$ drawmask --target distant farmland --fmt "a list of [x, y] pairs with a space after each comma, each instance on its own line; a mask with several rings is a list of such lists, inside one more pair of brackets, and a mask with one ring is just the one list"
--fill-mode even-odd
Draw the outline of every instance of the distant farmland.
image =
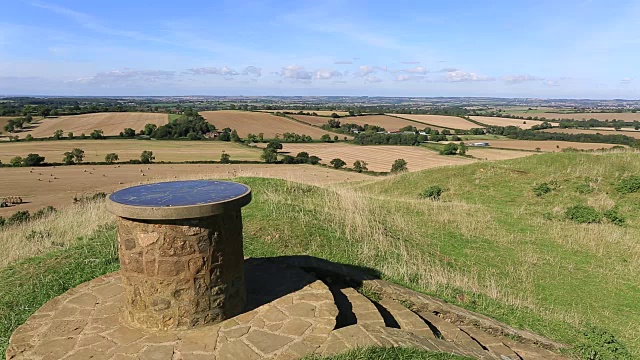
[[573, 148], [581, 150], [593, 150], [605, 148], [611, 148], [617, 145], [614, 144], [596, 143], [568, 142], [570, 141], [552, 141], [550, 140], [546, 141], [524, 140], [487, 140], [491, 147], [497, 148], [534, 151], [537, 149], [547, 152], [557, 152], [567, 148]]
[[302, 111], [306, 113], [315, 113], [320, 116], [329, 116], [334, 113], [341, 116], [349, 115], [349, 113], [345, 111], [341, 111], [335, 110], [337, 111], [327, 110], [296, 110], [284, 109], [281, 109], [277, 110], [260, 110], [258, 111], [274, 113], [277, 112], [288, 112], [294, 114], [300, 111]]
[[596, 119], [604, 121], [616, 119], [630, 122], [633, 121], [640, 121], [640, 113], [568, 113], [557, 113], [532, 110], [534, 111], [512, 111], [506, 110], [507, 113], [519, 116], [528, 117], [543, 117], [547, 119], [566, 119], [583, 120]]
[[8, 135], [6, 131], [4, 130], [4, 126], [7, 124], [10, 119], [14, 119], [17, 117], [0, 117], [0, 134], [3, 135]]
[[[367, 115], [365, 116], [360, 116], [346, 117], [337, 119], [343, 124], [347, 123], [356, 124], [363, 126], [366, 124], [379, 126], [388, 131], [396, 131], [407, 126], [413, 126], [419, 129], [427, 127], [425, 124], [418, 122], [385, 115]], [[289, 115], [310, 125], [319, 126], [326, 124], [329, 118], [301, 115]], [[431, 127], [434, 129], [441, 130], [442, 128]]]
[[496, 117], [472, 116], [471, 115], [471, 119], [483, 124], [491, 126], [515, 126], [524, 129], [529, 129], [535, 125], [540, 125], [544, 121], [515, 119]]
[[332, 159], [339, 158], [343, 160], [347, 163], [347, 167], [351, 168], [355, 160], [362, 160], [368, 163], [369, 170], [376, 171], [389, 171], [393, 162], [397, 159], [403, 159], [407, 162], [409, 171], [417, 171], [429, 168], [450, 165], [459, 165], [473, 162], [474, 160], [467, 158], [456, 156], [444, 156], [421, 147], [399, 146], [384, 145], [376, 146], [360, 146], [341, 143], [327, 144], [288, 144], [283, 144], [283, 152], [287, 152], [294, 156], [300, 152], [305, 152], [320, 157], [323, 164], [329, 164]]
[[591, 134], [614, 135], [623, 135], [635, 138], [640, 140], [640, 131], [616, 131], [613, 129], [606, 130], [602, 129], [567, 129], [555, 128], [553, 129], [547, 129], [543, 130], [544, 132], [557, 133], [580, 134]]
[[25, 157], [28, 153], [36, 153], [45, 157], [47, 162], [62, 162], [64, 152], [70, 151], [75, 148], [79, 148], [85, 151], [85, 162], [103, 162], [107, 153], [115, 153], [119, 155], [120, 161], [125, 161], [133, 159], [140, 159], [141, 152], [145, 150], [153, 151], [156, 161], [200, 161], [219, 160], [223, 150], [231, 156], [231, 160], [242, 160], [259, 161], [261, 152], [257, 149], [251, 148], [228, 142], [214, 141], [180, 141], [158, 140], [128, 140], [110, 139], [108, 140], [70, 140], [4, 143], [0, 144], [0, 160], [4, 163], [9, 163], [10, 159], [17, 156]]
[[152, 113], [122, 112], [116, 112], [114, 113], [98, 113], [56, 117], [58, 118], [48, 118], [33, 122], [30, 128], [16, 134], [23, 138], [28, 134], [32, 135], [35, 138], [43, 138], [52, 137], [55, 131], [63, 130], [65, 138], [68, 132], [73, 132], [75, 136], [79, 136], [83, 133], [88, 136], [93, 130], [100, 129], [107, 136], [116, 136], [126, 128], [131, 128], [137, 131], [142, 130], [146, 124], [151, 123], [160, 126], [168, 123], [168, 114]]
[[[236, 130], [240, 137], [246, 138], [249, 133], [256, 134], [263, 133], [265, 139], [272, 139], [277, 135], [281, 135], [287, 132], [310, 136], [314, 139], [320, 139], [321, 136], [328, 133], [332, 136], [337, 135], [316, 127], [303, 124], [286, 118], [273, 115], [267, 113], [227, 110], [220, 111], [204, 111], [200, 113], [206, 120], [215, 125], [217, 129], [230, 128]], [[339, 135], [341, 139], [345, 135]]]
[[410, 114], [389, 114], [391, 115], [423, 123], [445, 128], [454, 129], [469, 130], [475, 128], [481, 128], [484, 127], [466, 120], [459, 117], [452, 116], [432, 115]]

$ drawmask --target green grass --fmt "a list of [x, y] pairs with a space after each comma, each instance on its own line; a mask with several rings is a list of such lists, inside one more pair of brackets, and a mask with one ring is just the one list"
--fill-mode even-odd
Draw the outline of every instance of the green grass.
[[179, 119], [182, 115], [178, 114], [168, 114], [168, 118], [169, 122], [173, 120], [175, 120]]
[[[637, 236], [640, 224], [640, 193], [621, 194], [615, 189], [621, 178], [640, 173], [640, 153], [601, 154], [557, 153], [498, 162], [481, 162], [463, 166], [431, 169], [364, 184], [344, 184], [331, 188], [321, 188], [273, 179], [244, 178], [236, 179], [253, 187], [254, 201], [244, 209], [245, 255], [254, 257], [304, 254], [378, 270], [383, 278], [501, 320], [515, 327], [526, 329], [573, 346], [586, 342], [585, 332], [593, 324], [608, 331], [625, 345], [633, 356], [640, 357], [640, 285], [640, 243]], [[19, 263], [0, 271], [0, 285], [4, 290], [0, 295], [0, 341], [5, 341], [11, 332], [45, 301], [82, 282], [117, 268], [114, 245], [116, 231], [111, 227], [70, 248]], [[564, 219], [564, 211], [572, 205], [587, 205], [603, 211], [614, 206], [627, 219], [623, 227], [605, 222], [599, 224], [577, 224]], [[419, 193], [433, 184], [445, 189], [439, 202], [420, 198]], [[545, 182], [553, 185], [553, 191], [539, 197], [534, 194], [533, 187]], [[590, 192], [577, 190], [589, 184]]]
[[374, 359], [379, 360], [461, 360], [470, 359], [470, 358], [447, 354], [414, 349], [412, 348], [404, 348], [400, 347], [396, 348], [381, 348], [371, 347], [369, 348], [357, 349], [346, 352], [346, 353], [327, 357], [313, 356], [305, 357], [304, 360], [370, 360]]

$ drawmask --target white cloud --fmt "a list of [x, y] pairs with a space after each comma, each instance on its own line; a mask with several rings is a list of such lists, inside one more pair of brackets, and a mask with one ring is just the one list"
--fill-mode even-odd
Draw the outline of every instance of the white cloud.
[[141, 83], [151, 83], [166, 80], [172, 80], [175, 76], [175, 71], [155, 70], [137, 70], [125, 68], [121, 70], [115, 70], [106, 72], [102, 72], [90, 77], [85, 77], [70, 81], [67, 82], [72, 83], [96, 84], [105, 86], [112, 85], [129, 85]]
[[320, 69], [316, 71], [313, 77], [315, 79], [319, 79], [324, 80], [342, 76], [342, 75], [343, 74], [336, 70], [328, 69]]
[[242, 72], [243, 75], [252, 75], [256, 77], [260, 77], [262, 74], [262, 68], [260, 68], [253, 66], [248, 66], [244, 68]]
[[281, 72], [277, 73], [277, 74], [286, 79], [299, 80], [310, 80], [312, 77], [312, 73], [304, 69], [304, 67], [297, 65], [289, 65], [282, 68]]
[[359, 71], [356, 74], [356, 76], [363, 77], [365, 77], [378, 71], [388, 72], [388, 67], [384, 66], [385, 67], [364, 65], [359, 67]]
[[451, 67], [447, 67], [449, 68], [444, 68], [440, 70], [438, 71], [442, 73], [454, 72], [459, 70], [459, 69]]
[[396, 76], [395, 80], [400, 82], [407, 81], [411, 79], [411, 76], [407, 75], [400, 75]]
[[374, 75], [370, 75], [365, 77], [364, 78], [365, 83], [378, 83], [383, 82], [383, 80]]
[[335, 61], [334, 64], [339, 65], [346, 65], [351, 64], [354, 62], [347, 60], [342, 60], [338, 61]]
[[632, 82], [633, 80], [634, 79], [630, 78], [626, 77], [628, 78], [624, 78], [619, 81], [624, 84], [628, 84]]
[[517, 84], [532, 81], [536, 81], [543, 80], [543, 79], [536, 76], [526, 75], [508, 75], [510, 76], [505, 76], [500, 79], [510, 84]]
[[424, 75], [397, 75], [394, 80], [398, 82], [413, 81], [420, 81], [427, 80], [427, 77]]
[[445, 75], [445, 80], [451, 82], [462, 82], [483, 81], [491, 81], [496, 79], [483, 75], [479, 75], [475, 73], [457, 70], [455, 71], [447, 72]]
[[553, 80], [546, 80], [545, 82], [544, 80], [544, 85], [551, 87], [555, 87], [559, 86], [559, 83], [557, 81]]
[[213, 67], [207, 67], [195, 68], [187, 69], [187, 73], [194, 75], [220, 75], [229, 76], [238, 75], [239, 73], [232, 69], [226, 66], [221, 68]]
[[418, 74], [425, 74], [429, 71], [424, 67], [422, 66], [416, 66], [416, 67], [408, 69], [399, 70], [398, 72], [402, 72]]

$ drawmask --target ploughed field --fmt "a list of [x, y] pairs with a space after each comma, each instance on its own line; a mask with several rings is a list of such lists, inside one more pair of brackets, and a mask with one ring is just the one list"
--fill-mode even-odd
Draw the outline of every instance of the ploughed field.
[[54, 117], [47, 118], [33, 122], [30, 127], [16, 134], [21, 138], [25, 138], [29, 134], [35, 138], [47, 138], [53, 136], [55, 131], [62, 130], [65, 138], [69, 132], [73, 132], [75, 136], [79, 136], [83, 133], [88, 136], [92, 132], [97, 129], [102, 130], [105, 136], [116, 136], [126, 128], [134, 129], [137, 132], [143, 129], [147, 123], [151, 123], [160, 126], [168, 123], [168, 115], [159, 113], [120, 112], [108, 113], [99, 113]]
[[0, 190], [0, 198], [11, 196], [21, 196], [25, 203], [7, 208], [0, 208], [0, 216], [8, 217], [16, 211], [25, 210], [34, 211], [50, 205], [59, 208], [72, 204], [74, 197], [99, 192], [111, 192], [121, 188], [147, 182], [202, 178], [228, 178], [250, 176], [258, 177], [277, 178], [310, 184], [325, 184], [346, 181], [354, 181], [371, 179], [369, 175], [339, 171], [311, 165], [230, 164], [151, 164], [147, 165], [115, 164], [108, 166], [74, 165], [75, 166], [2, 168], [2, 186]]
[[454, 116], [433, 115], [411, 114], [388, 114], [395, 116], [406, 119], [411, 120], [429, 125], [446, 128], [453, 129], [469, 130], [475, 128], [482, 128], [482, 126], [466, 120], [462, 118]]
[[324, 144], [326, 143], [313, 144], [287, 143], [283, 145], [282, 152], [290, 155], [295, 156], [300, 152], [306, 152], [311, 155], [320, 157], [323, 164], [329, 164], [332, 159], [339, 158], [343, 160], [347, 163], [346, 167], [351, 168], [353, 164], [356, 160], [366, 161], [369, 171], [388, 172], [396, 159], [404, 159], [407, 163], [408, 171], [417, 171], [435, 167], [450, 165], [459, 165], [473, 162], [474, 160], [458, 156], [443, 156], [421, 147], [404, 146], [382, 145], [360, 146], [341, 143]]
[[580, 134], [591, 134], [614, 135], [623, 135], [635, 138], [640, 140], [640, 131], [616, 131], [612, 128], [608, 129], [601, 128], [595, 129], [567, 129], [556, 128], [552, 129], [547, 129], [543, 130], [544, 132], [557, 133]]
[[[388, 131], [397, 131], [402, 128], [408, 126], [413, 126], [421, 130], [428, 126], [419, 122], [383, 115], [366, 115], [364, 116], [343, 117], [336, 120], [340, 121], [343, 124], [356, 124], [362, 126], [367, 124], [381, 127]], [[321, 126], [327, 123], [330, 118], [304, 115], [289, 115], [296, 119], [314, 126]], [[431, 127], [433, 129], [441, 130], [443, 128], [436, 127]]]
[[84, 162], [103, 162], [107, 153], [117, 153], [120, 161], [125, 161], [139, 159], [143, 150], [153, 151], [156, 161], [169, 161], [173, 162], [190, 161], [202, 161], [219, 160], [222, 152], [224, 151], [231, 156], [231, 160], [259, 161], [261, 152], [257, 149], [247, 147], [229, 142], [211, 141], [179, 141], [161, 140], [109, 139], [107, 140], [72, 140], [17, 142], [8, 142], [0, 143], [0, 161], [6, 164], [13, 158], [17, 156], [24, 157], [30, 153], [36, 153], [45, 157], [45, 162], [62, 162], [65, 152], [78, 148], [84, 150], [85, 154]]
[[485, 125], [494, 126], [514, 126], [518, 127], [522, 129], [529, 129], [535, 125], [539, 125], [543, 123], [543, 121], [531, 120], [514, 119], [497, 117], [471, 116], [470, 118], [476, 121]]
[[[278, 134], [281, 138], [284, 133], [295, 133], [299, 135], [307, 135], [316, 140], [320, 139], [322, 135], [329, 133], [326, 131], [313, 126], [306, 125], [289, 119], [262, 112], [255, 112], [228, 110], [223, 110], [219, 111], [203, 111], [199, 113], [208, 121], [218, 129], [228, 128], [235, 129], [240, 137], [246, 138], [249, 133], [257, 135], [263, 133], [265, 139], [273, 139]], [[333, 136], [336, 134], [330, 133]]]
[[584, 143], [580, 142], [558, 141], [546, 140], [548, 141], [522, 140], [488, 140], [479, 142], [488, 142], [490, 146], [495, 148], [534, 151], [538, 150], [548, 152], [553, 152], [562, 151], [562, 149], [571, 148], [582, 150], [586, 150], [609, 149], [615, 146], [621, 146], [616, 144], [596, 143]]

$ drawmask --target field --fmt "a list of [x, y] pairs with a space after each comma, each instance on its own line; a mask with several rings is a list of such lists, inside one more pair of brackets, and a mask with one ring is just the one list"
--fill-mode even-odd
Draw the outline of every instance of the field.
[[[350, 114], [346, 111], [342, 111], [336, 110], [335, 111], [329, 110], [302, 110], [304, 112], [315, 113], [320, 116], [329, 116], [335, 113], [338, 115], [343, 116], [348, 115]], [[282, 109], [278, 110], [260, 110], [258, 111], [274, 113], [277, 112], [282, 112], [286, 111], [287, 112], [294, 113], [294, 114], [301, 110], [293, 110]]]
[[68, 116], [63, 116], [56, 118], [48, 118], [33, 122], [30, 128], [17, 134], [23, 139], [27, 134], [31, 134], [35, 138], [43, 138], [52, 137], [56, 130], [63, 130], [65, 137], [68, 132], [73, 132], [75, 136], [79, 136], [83, 133], [88, 136], [93, 130], [100, 129], [107, 136], [116, 136], [126, 128], [131, 128], [137, 131], [142, 130], [146, 124], [151, 123], [155, 124], [159, 126], [168, 123], [168, 118], [167, 114], [152, 113], [117, 112], [115, 113], [98, 113]]
[[491, 161], [500, 160], [505, 160], [519, 158], [527, 156], [534, 155], [532, 153], [528, 152], [512, 150], [495, 149], [476, 147], [468, 147], [467, 154], [479, 159], [487, 160]]
[[[365, 116], [348, 117], [337, 119], [342, 123], [357, 124], [363, 126], [366, 124], [379, 126], [388, 131], [396, 131], [407, 126], [413, 126], [421, 130], [427, 125], [413, 121], [390, 116], [380, 115], [367, 115]], [[293, 115], [294, 118], [314, 126], [321, 126], [327, 123], [328, 118], [300, 115]], [[441, 130], [443, 128], [437, 128], [433, 127], [433, 129]]]
[[514, 119], [495, 117], [473, 116], [471, 118], [476, 121], [483, 124], [493, 126], [515, 126], [524, 129], [529, 129], [535, 125], [539, 125], [543, 123], [543, 121]]
[[610, 128], [611, 129], [606, 130], [602, 128], [594, 129], [563, 129], [557, 128], [555, 129], [546, 129], [542, 131], [546, 132], [557, 133], [582, 134], [592, 134], [615, 135], [623, 135], [635, 138], [640, 140], [640, 131], [616, 131]]
[[7, 124], [10, 119], [13, 119], [17, 117], [1, 117], [0, 115], [0, 135], [7, 135], [6, 131], [4, 130], [4, 126]]
[[[252, 257], [303, 254], [378, 270], [382, 278], [441, 298], [446, 301], [495, 318], [519, 329], [526, 329], [572, 346], [585, 343], [599, 350], [605, 347], [615, 350], [614, 337], [626, 345], [632, 355], [625, 357], [594, 355], [580, 359], [630, 359], [640, 357], [640, 291], [637, 280], [640, 275], [640, 247], [637, 236], [640, 225], [640, 193], [622, 194], [615, 189], [621, 177], [640, 173], [640, 153], [589, 154], [579, 153], [555, 153], [497, 162], [475, 162], [467, 165], [435, 168], [365, 182], [339, 183], [319, 187], [279, 180], [241, 177], [235, 179], [250, 186], [255, 194], [252, 203], [243, 209], [245, 256]], [[99, 206], [76, 207], [26, 226], [3, 230], [0, 251], [16, 263], [0, 273], [0, 286], [7, 291], [0, 293], [0, 350], [5, 337], [33, 311], [48, 299], [84, 281], [118, 269], [114, 219]], [[565, 218], [565, 209], [576, 204], [589, 205], [601, 212], [615, 207], [626, 220], [624, 227], [610, 223], [578, 224]], [[434, 184], [444, 189], [441, 201], [421, 199], [418, 194]], [[593, 326], [609, 331], [612, 337], [589, 338], [582, 334]], [[532, 189], [542, 183], [549, 183], [553, 190], [543, 196], [535, 196]], [[54, 229], [71, 229], [84, 238], [59, 237]], [[34, 232], [50, 234], [36, 241], [23, 241]], [[50, 254], [20, 262], [15, 261], [52, 250]], [[359, 174], [326, 170], [352, 178]]]
[[318, 140], [323, 135], [329, 132], [312, 126], [305, 125], [289, 119], [265, 113], [227, 110], [222, 111], [204, 111], [200, 113], [206, 120], [215, 125], [217, 129], [230, 128], [236, 130], [241, 138], [245, 138], [249, 133], [256, 134], [263, 133], [265, 139], [272, 139], [287, 132], [310, 136], [314, 139]]
[[406, 114], [388, 114], [395, 116], [419, 122], [426, 124], [445, 128], [454, 129], [469, 130], [475, 128], [482, 128], [482, 126], [473, 123], [459, 117], [452, 116], [432, 115]]
[[273, 177], [312, 184], [324, 184], [352, 180], [368, 180], [371, 176], [332, 170], [317, 166], [303, 165], [232, 164], [162, 164], [140, 165], [123, 164], [110, 166], [65, 166], [46, 168], [2, 168], [2, 187], [0, 191], [0, 198], [7, 196], [21, 196], [27, 203], [7, 208], [0, 208], [0, 216], [8, 216], [19, 210], [34, 211], [49, 205], [59, 208], [70, 205], [74, 196], [80, 196], [101, 191], [110, 192], [126, 186], [145, 182], [189, 178], [229, 178], [241, 176]]
[[0, 161], [6, 164], [15, 156], [25, 157], [28, 153], [36, 153], [45, 157], [47, 162], [62, 162], [65, 152], [70, 151], [75, 148], [79, 148], [85, 151], [85, 162], [103, 162], [107, 153], [115, 153], [119, 155], [120, 161], [127, 161], [131, 159], [139, 159], [143, 150], [153, 151], [156, 161], [198, 161], [219, 160], [223, 150], [231, 156], [231, 160], [260, 161], [260, 150], [228, 142], [210, 141], [185, 141], [117, 139], [110, 140], [65, 140], [51, 141], [0, 143]]
[[538, 150], [546, 152], [557, 152], [567, 148], [573, 148], [581, 150], [593, 150], [607, 148], [611, 148], [617, 145], [614, 144], [596, 143], [587, 143], [563, 141], [550, 141], [552, 140], [545, 141], [523, 140], [488, 140], [490, 147], [508, 149], [534, 151]]
[[381, 146], [363, 146], [333, 143], [335, 144], [283, 144], [283, 152], [287, 152], [293, 156], [303, 151], [321, 158], [323, 164], [328, 164], [333, 158], [339, 158], [343, 160], [347, 163], [346, 167], [351, 168], [355, 160], [362, 160], [367, 162], [369, 170], [374, 171], [386, 172], [390, 170], [391, 166], [396, 159], [404, 159], [407, 163], [408, 171], [417, 171], [435, 167], [450, 165], [459, 165], [473, 162], [473, 160], [467, 158], [455, 156], [442, 156], [432, 151], [420, 147], [380, 145]]
[[544, 117], [547, 119], [564, 119], [587, 120], [592, 118], [600, 120], [622, 120], [630, 122], [633, 121], [640, 121], [640, 113], [630, 113], [632, 112], [624, 113], [557, 113], [550, 109], [548, 112], [544, 111], [535, 111], [537, 110], [529, 111], [524, 110], [522, 111], [512, 111], [506, 110], [506, 113], [526, 117]]

